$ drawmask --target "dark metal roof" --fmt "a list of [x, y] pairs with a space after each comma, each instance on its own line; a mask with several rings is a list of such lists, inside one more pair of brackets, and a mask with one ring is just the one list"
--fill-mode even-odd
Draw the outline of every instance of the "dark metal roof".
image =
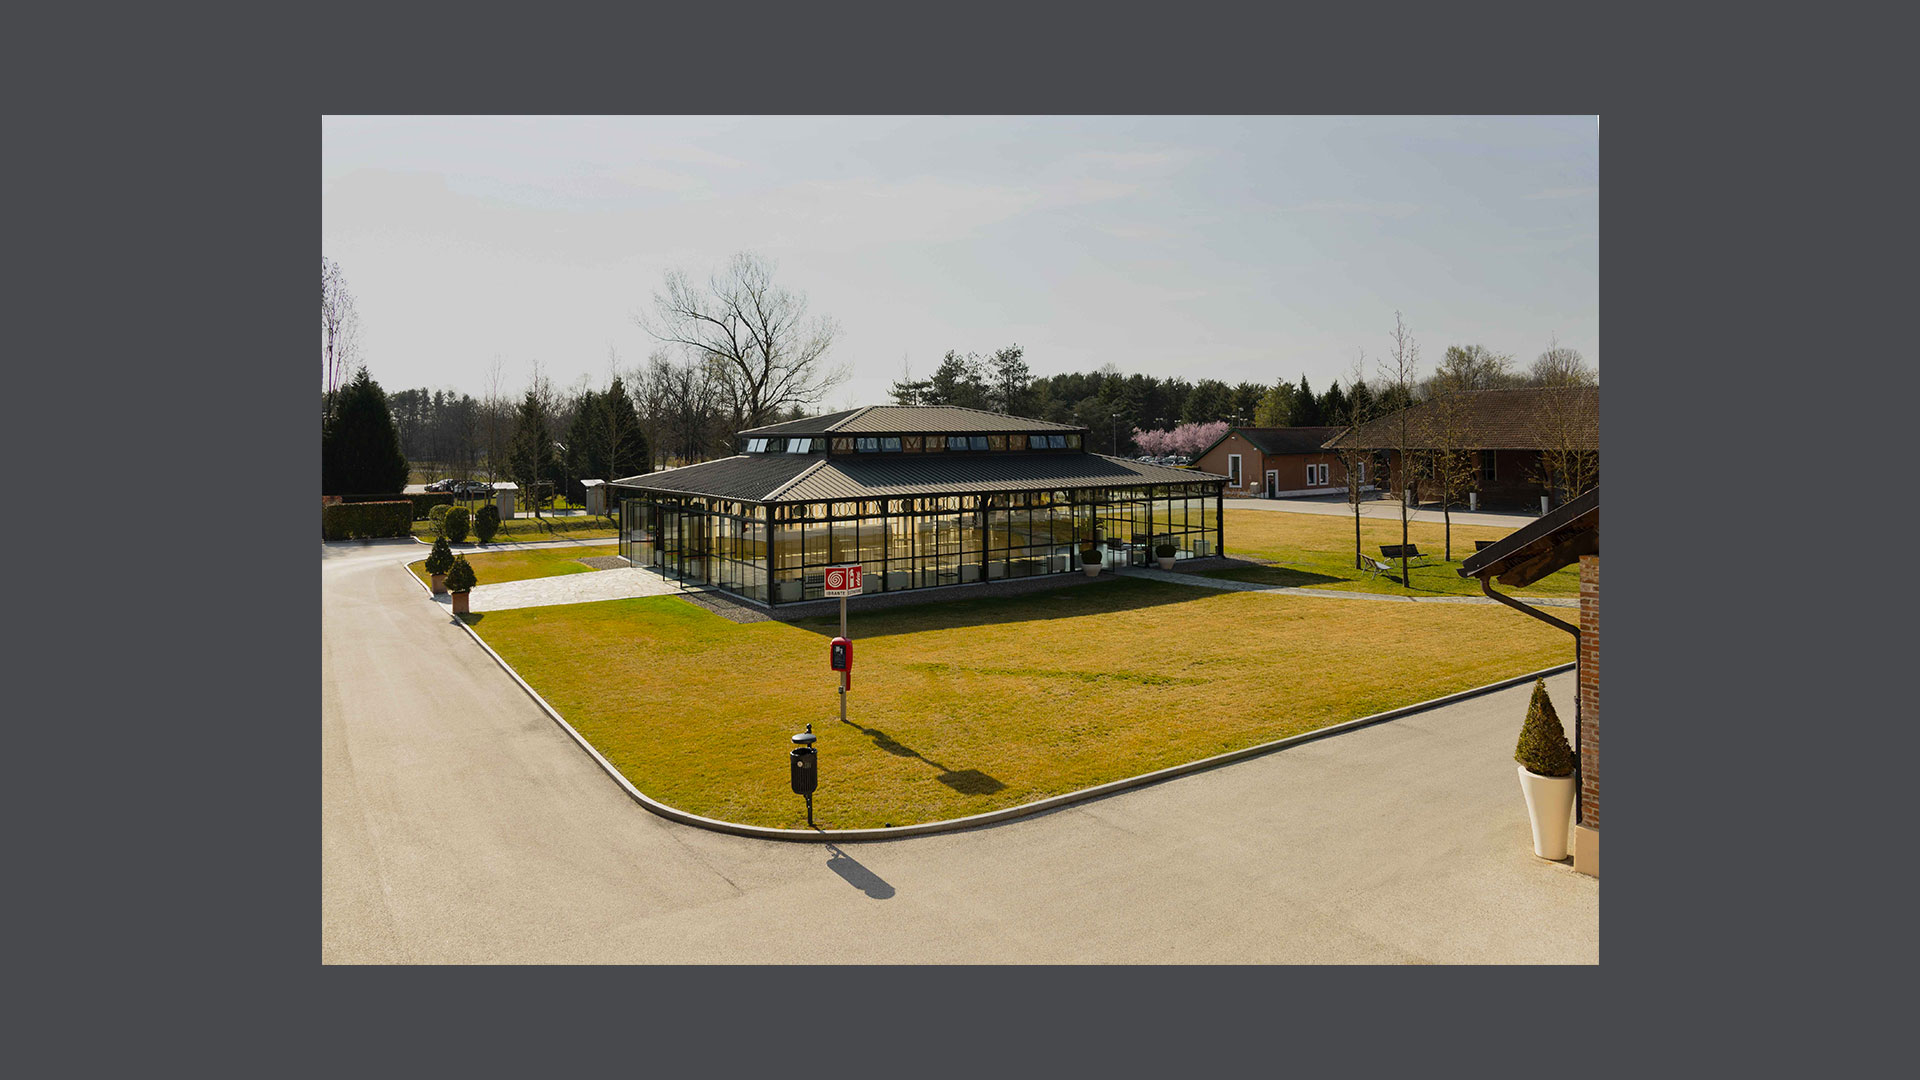
[[818, 434], [833, 430], [835, 425], [864, 410], [853, 409], [748, 429], [737, 433], [742, 436], [805, 434]]
[[613, 481], [614, 487], [703, 495], [742, 501], [763, 501], [768, 493], [786, 484], [811, 467], [821, 464], [823, 459], [816, 455], [755, 454], [735, 456], [664, 471], [638, 475]]
[[1045, 431], [1050, 432], [1085, 431], [1081, 427], [956, 406], [872, 406], [740, 431], [740, 436], [830, 434], [954, 434]]
[[1577, 560], [1581, 555], [1598, 553], [1599, 515], [1599, 492], [1596, 488], [1468, 557], [1457, 572], [1464, 577], [1492, 577], [1512, 587], [1523, 587]]
[[[1547, 450], [1559, 448], [1563, 439], [1580, 450], [1599, 450], [1599, 387], [1532, 387], [1473, 391], [1468, 394], [1461, 449]], [[1393, 449], [1399, 445], [1401, 414], [1405, 413], [1410, 448], [1436, 449], [1439, 434], [1435, 403], [1428, 401], [1374, 420], [1326, 441], [1327, 448]]]
[[1153, 465], [1087, 453], [1008, 453], [975, 455], [886, 455], [853, 457], [746, 455], [615, 481], [618, 487], [703, 495], [754, 502], [796, 503], [923, 495], [1078, 489], [1134, 485], [1224, 482], [1224, 477], [1189, 469]]
[[1321, 453], [1327, 440], [1344, 430], [1337, 426], [1304, 426], [1300, 427], [1231, 427], [1228, 432], [1193, 458], [1197, 460], [1216, 448], [1234, 434], [1238, 434], [1251, 443], [1265, 455]]

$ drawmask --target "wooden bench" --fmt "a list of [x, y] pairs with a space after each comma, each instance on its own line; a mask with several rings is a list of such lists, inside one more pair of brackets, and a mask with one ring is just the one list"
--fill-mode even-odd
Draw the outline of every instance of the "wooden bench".
[[1381, 545], [1380, 549], [1384, 558], [1390, 561], [1401, 559], [1403, 553], [1408, 560], [1427, 558], [1432, 558], [1421, 554], [1416, 545]]

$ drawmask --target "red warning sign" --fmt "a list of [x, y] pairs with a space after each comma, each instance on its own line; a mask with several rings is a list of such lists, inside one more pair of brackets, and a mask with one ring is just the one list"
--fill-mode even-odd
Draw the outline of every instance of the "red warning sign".
[[861, 564], [827, 567], [825, 571], [825, 596], [829, 598], [856, 595], [862, 591], [862, 572], [863, 568]]

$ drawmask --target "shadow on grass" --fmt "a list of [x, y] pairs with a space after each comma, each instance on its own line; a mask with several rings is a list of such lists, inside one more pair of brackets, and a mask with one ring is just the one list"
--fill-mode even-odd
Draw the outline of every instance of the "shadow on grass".
[[1478, 595], [1477, 591], [1460, 588], [1439, 588], [1421, 580], [1417, 572], [1448, 570], [1446, 566], [1415, 566], [1413, 584], [1409, 587], [1400, 575], [1396, 563], [1394, 570], [1372, 575], [1363, 573], [1357, 577], [1339, 577], [1282, 565], [1274, 565], [1244, 569], [1238, 568], [1209, 572], [1205, 576], [1221, 579], [1269, 585], [1295, 587], [1327, 586], [1367, 592], [1365, 587], [1383, 581], [1414, 593], [1433, 596], [1465, 596]]
[[1006, 787], [1003, 783], [979, 770], [971, 769], [955, 771], [940, 763], [899, 742], [879, 729], [863, 727], [851, 721], [845, 723], [871, 738], [877, 748], [892, 755], [917, 759], [940, 771], [937, 780], [962, 795], [988, 795], [999, 791]]
[[469, 627], [477, 626], [485, 617], [485, 613], [477, 612], [472, 612], [462, 615], [455, 615], [451, 618], [462, 622]]
[[[849, 602], [850, 636], [861, 638], [1123, 612], [1201, 599], [1218, 592], [1199, 585], [1178, 585], [1122, 575], [1113, 580], [1007, 596], [931, 599], [924, 603], [862, 611], [857, 597]], [[830, 638], [840, 631], [836, 614], [776, 620]]]
[[1290, 587], [1301, 587], [1324, 584], [1351, 584], [1351, 580], [1284, 566], [1259, 566], [1206, 572], [1203, 576], [1211, 578]]
[[880, 900], [891, 899], [897, 893], [893, 886], [847, 854], [835, 844], [826, 844], [825, 849], [830, 856], [827, 867], [853, 887], [858, 888], [871, 898]]

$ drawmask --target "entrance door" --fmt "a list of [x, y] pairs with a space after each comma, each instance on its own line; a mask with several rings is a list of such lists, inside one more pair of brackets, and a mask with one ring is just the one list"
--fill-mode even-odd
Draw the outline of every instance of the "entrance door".
[[1266, 488], [1266, 494], [1268, 498], [1276, 498], [1278, 493], [1278, 472], [1275, 470], [1268, 470], [1265, 472]]

